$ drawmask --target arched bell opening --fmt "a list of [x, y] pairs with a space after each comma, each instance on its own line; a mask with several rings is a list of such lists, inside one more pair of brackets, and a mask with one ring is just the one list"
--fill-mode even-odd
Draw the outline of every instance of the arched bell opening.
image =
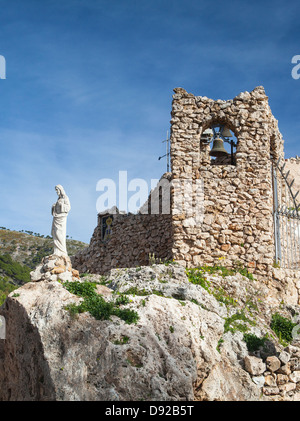
[[200, 140], [200, 151], [206, 155], [206, 163], [213, 165], [231, 165], [236, 166], [236, 159], [237, 139], [233, 131], [227, 124], [223, 123], [214, 123], [207, 128], [203, 130]]

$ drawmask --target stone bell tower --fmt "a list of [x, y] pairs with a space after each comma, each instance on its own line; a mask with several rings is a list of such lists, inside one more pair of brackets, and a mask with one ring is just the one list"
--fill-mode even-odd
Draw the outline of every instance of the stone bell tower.
[[[240, 263], [258, 276], [270, 275], [274, 262], [273, 193], [272, 186], [272, 160], [284, 159], [283, 140], [278, 128], [277, 120], [273, 116], [263, 87], [259, 86], [251, 92], [243, 92], [231, 100], [213, 100], [206, 97], [195, 96], [180, 88], [174, 89], [171, 126], [171, 160], [173, 181], [181, 183], [190, 180], [193, 186], [190, 190], [190, 201], [203, 200], [203, 208], [195, 207], [194, 217], [188, 217], [183, 203], [180, 212], [176, 207], [176, 188], [174, 188], [172, 220], [173, 236], [173, 255], [175, 260], [188, 266], [196, 266], [202, 264], [222, 264], [230, 267]], [[213, 158], [211, 154], [214, 145], [207, 135], [217, 127], [222, 128], [232, 135], [232, 148], [228, 153], [228, 159]], [[202, 197], [198, 192], [202, 181]], [[200, 220], [198, 212], [202, 212]]]

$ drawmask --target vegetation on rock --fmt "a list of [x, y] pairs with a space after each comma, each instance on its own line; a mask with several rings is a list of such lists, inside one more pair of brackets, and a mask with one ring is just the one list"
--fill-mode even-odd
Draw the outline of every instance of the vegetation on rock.
[[253, 352], [259, 350], [259, 348], [263, 347], [265, 343], [268, 338], [268, 335], [263, 336], [265, 337], [260, 338], [255, 335], [256, 334], [249, 333], [245, 333], [243, 338], [246, 343], [247, 347], [247, 349], [251, 352]]
[[298, 324], [291, 321], [291, 320], [279, 314], [280, 313], [276, 313], [272, 315], [272, 319], [270, 327], [276, 334], [279, 339], [279, 340], [283, 345], [287, 345], [289, 343], [293, 340], [292, 332], [294, 327]]
[[136, 323], [139, 318], [137, 312], [129, 309], [120, 308], [121, 305], [125, 305], [129, 303], [128, 297], [121, 294], [113, 301], [107, 301], [100, 295], [96, 291], [97, 283], [93, 282], [64, 282], [63, 285], [69, 292], [84, 298], [84, 301], [78, 305], [72, 304], [66, 307], [72, 315], [79, 313], [88, 312], [98, 320], [108, 320], [113, 315], [117, 316], [129, 324]]
[[[261, 320], [262, 315], [259, 308], [261, 302], [261, 298], [252, 292], [248, 291], [249, 296], [236, 295], [229, 292], [228, 287], [230, 283], [226, 286], [226, 277], [234, 275], [237, 272], [253, 281], [253, 277], [247, 271], [239, 265], [234, 269], [229, 269], [222, 266], [206, 266], [188, 269], [186, 271], [190, 282], [203, 288], [219, 302], [226, 305], [228, 315], [224, 320], [224, 333], [229, 332], [233, 333], [238, 332], [242, 332], [244, 341], [245, 341], [249, 352], [257, 351], [265, 346], [269, 337], [272, 337], [277, 342], [283, 346], [286, 346], [292, 342], [293, 338], [293, 330], [297, 324], [277, 312], [273, 314], [270, 321], [260, 328], [264, 329], [265, 333], [260, 338], [253, 333], [251, 327], [257, 326], [258, 320]], [[218, 275], [219, 279], [224, 279], [225, 283], [223, 287], [214, 283], [214, 275]], [[216, 348], [220, 351], [223, 340], [221, 337]], [[277, 341], [272, 332], [276, 333]]]

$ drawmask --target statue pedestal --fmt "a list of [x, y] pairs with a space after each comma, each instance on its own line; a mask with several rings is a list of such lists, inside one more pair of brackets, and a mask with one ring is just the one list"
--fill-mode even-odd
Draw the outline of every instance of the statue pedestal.
[[41, 264], [37, 266], [35, 270], [30, 273], [31, 280], [32, 282], [45, 281], [57, 281], [59, 280], [64, 282], [68, 281], [70, 282], [80, 280], [79, 274], [78, 270], [72, 269], [71, 261], [68, 256], [63, 256], [51, 255], [43, 258]]

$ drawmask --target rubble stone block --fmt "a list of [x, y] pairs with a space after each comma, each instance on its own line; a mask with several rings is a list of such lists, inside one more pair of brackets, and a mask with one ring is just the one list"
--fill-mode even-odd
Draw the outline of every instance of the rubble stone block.
[[289, 376], [290, 381], [291, 379], [291, 382], [296, 383], [300, 382], [300, 372], [299, 370], [295, 370], [297, 371], [293, 371]]
[[289, 376], [282, 374], [277, 374], [277, 378], [276, 381], [277, 385], [282, 385], [289, 382]]
[[263, 387], [263, 392], [266, 396], [273, 395], [279, 395], [280, 391], [278, 387], [270, 387], [266, 386], [268, 387]]
[[275, 372], [276, 371], [280, 368], [281, 364], [280, 360], [275, 356], [270, 356], [266, 358], [266, 365], [267, 369], [271, 371], [271, 372]]
[[248, 355], [244, 358], [245, 370], [248, 371], [251, 375], [256, 376], [257, 376], [261, 374], [266, 370], [266, 366], [262, 359], [254, 356], [250, 356]]
[[290, 354], [286, 351], [282, 351], [279, 356], [280, 357], [278, 357], [280, 361], [284, 364], [288, 364], [287, 363], [290, 359]]
[[296, 384], [291, 382], [289, 382], [285, 384], [280, 386], [279, 387], [280, 392], [282, 392], [287, 393], [292, 391], [296, 389]]
[[265, 377], [265, 384], [266, 386], [275, 387], [277, 386], [276, 380], [276, 376], [275, 376], [271, 374], [266, 376]]

